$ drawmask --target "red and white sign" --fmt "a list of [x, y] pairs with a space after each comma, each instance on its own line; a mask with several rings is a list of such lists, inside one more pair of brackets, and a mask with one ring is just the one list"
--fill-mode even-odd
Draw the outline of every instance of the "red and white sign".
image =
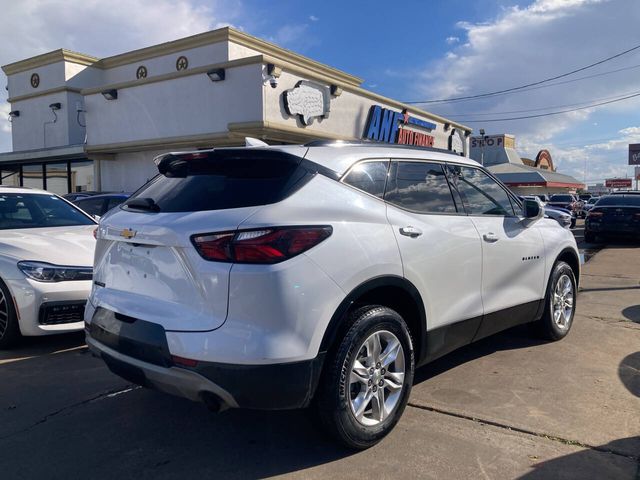
[[631, 188], [632, 186], [632, 179], [630, 178], [615, 178], [613, 179], [606, 179], [605, 182], [605, 186], [608, 188]]
[[636, 180], [640, 180], [640, 167], [635, 167], [635, 178]]

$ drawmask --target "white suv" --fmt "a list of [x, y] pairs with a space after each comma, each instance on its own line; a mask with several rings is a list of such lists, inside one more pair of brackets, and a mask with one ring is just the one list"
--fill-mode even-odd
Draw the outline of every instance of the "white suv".
[[538, 200], [521, 202], [476, 162], [439, 150], [314, 142], [304, 146], [234, 148], [162, 155], [155, 160], [160, 174], [101, 220], [97, 237], [94, 284], [85, 314], [88, 345], [114, 372], [131, 381], [205, 403], [215, 410], [231, 407], [273, 409], [313, 407], [328, 430], [348, 446], [366, 448], [381, 440], [398, 422], [410, 394], [415, 368], [466, 344], [517, 324], [535, 321], [549, 339], [560, 339], [568, 333], [573, 319], [580, 264], [574, 236], [555, 221], [544, 217]]

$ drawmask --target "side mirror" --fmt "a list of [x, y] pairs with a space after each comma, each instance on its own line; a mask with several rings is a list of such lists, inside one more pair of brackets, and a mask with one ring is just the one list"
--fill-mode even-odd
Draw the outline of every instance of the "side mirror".
[[523, 222], [527, 227], [533, 224], [539, 220], [544, 217], [544, 208], [540, 200], [536, 198], [537, 199], [523, 199], [523, 214], [524, 218]]

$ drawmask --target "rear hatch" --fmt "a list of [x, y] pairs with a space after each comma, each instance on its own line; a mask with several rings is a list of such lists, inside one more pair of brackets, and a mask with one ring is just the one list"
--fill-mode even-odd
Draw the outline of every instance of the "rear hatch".
[[161, 324], [166, 330], [187, 331], [203, 331], [218, 328], [226, 319], [231, 263], [205, 260], [194, 247], [191, 237], [208, 233], [234, 231], [247, 218], [263, 206], [280, 201], [295, 191], [309, 179], [312, 172], [303, 166], [301, 157], [273, 150], [262, 149], [223, 149], [189, 154], [168, 154], [157, 159], [158, 168], [162, 173], [138, 191], [122, 206], [103, 217], [99, 229], [95, 263], [93, 304], [112, 310], [120, 314]]

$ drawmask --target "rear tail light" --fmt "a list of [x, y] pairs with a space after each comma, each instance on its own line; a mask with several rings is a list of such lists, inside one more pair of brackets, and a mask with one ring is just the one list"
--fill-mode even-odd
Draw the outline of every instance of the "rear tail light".
[[193, 359], [186, 358], [174, 355], [171, 356], [174, 365], [181, 367], [189, 367], [194, 368], [198, 366], [198, 361]]
[[192, 242], [199, 253], [205, 260], [226, 262], [256, 264], [275, 264], [293, 257], [311, 248], [320, 243], [332, 234], [332, 226], [308, 226], [303, 227], [281, 227], [239, 231], [235, 232], [224, 232], [198, 235], [192, 236]]

